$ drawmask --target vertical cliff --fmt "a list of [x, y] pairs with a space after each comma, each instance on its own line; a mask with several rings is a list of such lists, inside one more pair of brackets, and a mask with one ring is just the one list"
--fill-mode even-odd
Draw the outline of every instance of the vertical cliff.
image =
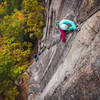
[[44, 0], [46, 9], [45, 15], [46, 17], [46, 25], [44, 29], [44, 33], [43, 37], [41, 41], [39, 41], [39, 51], [40, 51], [43, 45], [50, 46], [53, 42], [59, 38], [59, 37], [55, 32], [55, 22], [58, 20], [64, 19], [64, 18], [72, 20], [77, 24], [79, 24], [81, 28], [80, 32], [71, 32], [71, 33], [67, 35], [67, 39], [65, 44], [61, 42], [54, 46], [53, 46], [49, 49], [45, 49], [43, 53], [39, 56], [39, 61], [35, 62], [28, 68], [27, 73], [28, 73], [30, 77], [29, 82], [28, 100], [80, 100], [99, 100], [100, 98], [100, 77], [100, 46], [100, 1], [98, 0]]

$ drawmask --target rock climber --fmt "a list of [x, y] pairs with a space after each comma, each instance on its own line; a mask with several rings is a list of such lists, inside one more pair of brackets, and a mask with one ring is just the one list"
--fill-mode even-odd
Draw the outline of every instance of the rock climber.
[[34, 54], [33, 57], [37, 63], [38, 60], [38, 55], [36, 54]]
[[57, 27], [56, 28], [57, 31], [55, 32], [58, 33], [59, 28], [60, 30], [60, 34], [61, 32], [60, 37], [62, 38], [62, 42], [65, 42], [65, 33], [71, 31], [78, 31], [76, 30], [80, 31], [79, 30], [77, 27], [77, 26], [73, 21], [64, 19], [59, 22], [56, 22]]

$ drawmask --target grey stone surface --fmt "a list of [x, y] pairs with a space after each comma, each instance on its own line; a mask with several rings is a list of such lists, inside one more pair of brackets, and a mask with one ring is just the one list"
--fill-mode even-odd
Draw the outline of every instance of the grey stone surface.
[[[95, 24], [95, 22], [98, 22], [99, 27], [98, 25], [99, 30], [100, 28], [100, 18], [99, 20], [97, 16], [100, 16], [100, 10], [99, 12], [95, 14], [95, 15], [85, 22], [81, 29], [81, 30], [77, 35], [75, 39], [74, 38], [73, 43], [71, 48], [67, 56], [65, 56], [65, 58], [62, 64], [61, 63], [61, 66], [59, 62], [59, 67], [54, 75], [50, 81], [41, 95], [41, 98], [43, 98], [47, 95], [52, 96], [52, 94], [53, 94], [55, 90], [58, 86], [64, 79], [67, 75], [67, 78], [70, 80], [68, 81], [67, 79], [66, 85], [64, 88], [66, 91], [67, 89], [67, 88], [71, 86], [72, 79], [73, 81], [75, 77], [76, 72], [77, 74], [78, 69], [80, 69], [81, 65], [80, 63], [80, 66], [78, 65], [77, 64], [80, 59], [81, 62], [84, 60], [80, 58], [84, 57], [86, 55], [89, 48], [94, 41], [92, 40], [95, 40], [96, 36], [98, 36], [98, 33], [100, 36], [99, 32], [95, 32], [94, 29], [96, 29]], [[98, 50], [99, 52], [97, 54], [99, 57], [100, 50]], [[91, 29], [89, 25], [90, 24], [91, 23], [91, 27], [92, 25]], [[94, 23], [92, 23], [91, 22], [93, 21], [94, 19]], [[98, 47], [97, 47], [98, 49], [100, 48]], [[66, 48], [65, 49], [66, 51]], [[91, 53], [91, 50], [90, 51]], [[88, 62], [88, 59], [87, 60]], [[67, 74], [66, 73], [67, 71]]]
[[[45, 49], [43, 53], [39, 56], [39, 60], [28, 67], [27, 71], [30, 76], [29, 83], [29, 94], [34, 93], [32, 94], [36, 93], [38, 95], [36, 96], [29, 96], [28, 100], [32, 100], [32, 99], [36, 98], [36, 100], [43, 100], [41, 99], [52, 100], [88, 100], [88, 99], [77, 99], [79, 95], [80, 96], [84, 96], [79, 94], [76, 90], [81, 88], [81, 84], [85, 84], [83, 81], [81, 82], [82, 79], [86, 77], [85, 75], [83, 78], [77, 79], [78, 77], [77, 73], [80, 73], [80, 77], [82, 75], [80, 70], [82, 65], [82, 63], [84, 56], [88, 54], [89, 51], [90, 53], [89, 55], [91, 55], [91, 53], [96, 54], [99, 57], [98, 55], [99, 51], [98, 47], [94, 50], [96, 44], [93, 40], [97, 39], [99, 44], [99, 34], [98, 36], [100, 29], [100, 14], [99, 10], [100, 8], [100, 4], [99, 0], [45, 0], [46, 14], [46, 25], [44, 29], [44, 34], [42, 39], [39, 43], [39, 50], [44, 45], [48, 46], [52, 44], [54, 40], [55, 42], [59, 37], [55, 32], [55, 22], [62, 19], [66, 18], [75, 21], [78, 25], [80, 22], [82, 27], [80, 32], [71, 32], [71, 33], [67, 35], [67, 39], [65, 43], [60, 42], [60, 43], [54, 46], [49, 49]], [[83, 69], [86, 70], [89, 68], [86, 65], [86, 69], [84, 66]], [[98, 60], [96, 64], [99, 64], [99, 60]], [[89, 61], [87, 58], [85, 62]], [[75, 87], [76, 91], [73, 91]], [[74, 95], [74, 92], [78, 94]], [[94, 14], [93, 18], [91, 16]], [[95, 51], [98, 49], [98, 52]], [[90, 99], [89, 100], [93, 100], [94, 99]], [[88, 5], [88, 7], [85, 6]], [[98, 12], [98, 13], [95, 12], [99, 11]], [[87, 8], [86, 10], [84, 9]], [[89, 50], [90, 47], [90, 51]]]

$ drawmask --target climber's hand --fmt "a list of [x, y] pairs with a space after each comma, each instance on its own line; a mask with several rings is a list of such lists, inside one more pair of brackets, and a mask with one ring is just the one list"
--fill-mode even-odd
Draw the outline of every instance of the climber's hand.
[[80, 30], [80, 28], [78, 26], [77, 29], [78, 33]]

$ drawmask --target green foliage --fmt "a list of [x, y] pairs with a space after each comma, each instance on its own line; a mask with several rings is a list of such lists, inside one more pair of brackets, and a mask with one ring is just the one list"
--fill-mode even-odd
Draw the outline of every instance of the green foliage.
[[38, 0], [23, 0], [23, 9], [20, 8], [22, 8], [21, 6], [22, 0], [6, 0], [3, 2], [0, 1], [0, 100], [15, 100], [15, 98], [18, 94], [17, 85], [15, 81], [19, 79], [21, 75], [26, 69], [29, 65], [29, 60], [31, 52], [35, 42], [35, 39], [37, 39], [41, 38], [42, 34], [42, 29], [44, 25], [44, 21], [42, 13], [44, 10], [44, 9], [41, 4], [42, 3], [38, 3]]
[[[3, 17], [7, 14], [6, 9], [7, 8], [4, 8], [7, 6], [6, 2], [2, 3], [1, 1], [0, 6], [0, 21], [1, 21]], [[4, 6], [5, 4], [5, 7]]]
[[22, 1], [24, 0], [4, 0], [7, 2], [7, 6], [6, 9], [8, 14], [11, 14], [14, 10], [15, 9], [21, 10], [19, 9], [21, 9]]
[[[15, 82], [21, 74], [27, 67], [28, 67], [29, 63], [28, 59], [30, 55], [31, 46], [33, 46], [28, 41], [24, 41], [24, 31], [23, 33], [24, 27], [24, 18], [22, 16], [21, 12], [17, 11], [15, 13], [10, 16], [5, 16], [2, 22], [1, 24], [0, 22], [0, 28], [1, 26], [0, 31], [1, 35], [0, 48], [0, 94], [2, 94], [2, 98], [6, 98], [9, 97], [10, 99], [11, 100], [15, 100], [10, 98], [13, 98], [18, 94], [17, 89]], [[25, 49], [23, 48], [26, 47]], [[20, 14], [20, 18], [19, 16]]]
[[44, 7], [39, 3], [38, 4], [38, 0], [24, 0], [24, 11], [26, 26], [27, 26], [25, 30], [25, 32], [31, 33], [29, 35], [29, 36], [32, 40], [33, 35], [34, 36], [39, 39], [40, 38], [42, 37], [42, 29], [44, 25], [44, 19], [42, 13], [44, 11]]
[[22, 13], [16, 10], [15, 13], [10, 16], [7, 15], [7, 17], [6, 15], [0, 25], [0, 29], [1, 35], [4, 35], [8, 37], [9, 38], [14, 37], [16, 39], [17, 37], [17, 40], [21, 41], [25, 41], [23, 40], [24, 38], [24, 30], [23, 32], [24, 28], [24, 18]]

